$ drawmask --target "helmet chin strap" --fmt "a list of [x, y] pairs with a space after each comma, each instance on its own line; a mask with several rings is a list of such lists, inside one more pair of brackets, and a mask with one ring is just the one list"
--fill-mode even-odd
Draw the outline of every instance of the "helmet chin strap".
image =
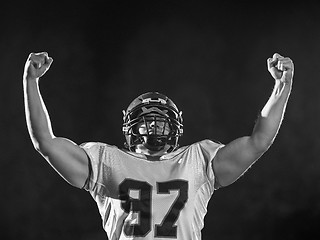
[[166, 144], [166, 142], [164, 141], [160, 141], [162, 140], [156, 137], [150, 136], [148, 136], [145, 141], [145, 138], [144, 141], [143, 145], [148, 149], [152, 151], [158, 151], [163, 150]]

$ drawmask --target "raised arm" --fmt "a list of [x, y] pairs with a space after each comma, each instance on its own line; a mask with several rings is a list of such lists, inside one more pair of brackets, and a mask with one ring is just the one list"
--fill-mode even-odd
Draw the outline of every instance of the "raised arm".
[[236, 139], [225, 146], [218, 151], [215, 161], [213, 162], [213, 166], [217, 179], [222, 186], [226, 186], [232, 183], [240, 177], [255, 161], [259, 159], [262, 155], [272, 144], [279, 130], [284, 114], [287, 102], [291, 91], [294, 69], [294, 65], [290, 58], [284, 57], [278, 54], [274, 54], [273, 57], [267, 60], [267, 66], [270, 73], [275, 80], [275, 84], [271, 96], [262, 110], [260, 115], [256, 122], [251, 136], [247, 136]]
[[35, 148], [48, 162], [64, 179], [72, 185], [80, 188], [83, 187], [88, 175], [88, 161], [86, 153], [78, 145], [67, 139], [54, 136], [51, 125], [49, 116], [45, 105], [40, 93], [39, 86], [39, 78], [42, 77], [49, 68], [54, 59], [48, 57], [48, 53], [31, 53], [26, 62], [23, 77], [24, 98], [26, 119], [28, 130], [33, 144]]

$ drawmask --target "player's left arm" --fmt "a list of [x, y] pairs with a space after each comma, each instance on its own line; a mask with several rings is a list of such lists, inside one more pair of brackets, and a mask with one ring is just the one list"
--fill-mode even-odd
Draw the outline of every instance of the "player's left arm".
[[257, 160], [266, 152], [273, 142], [279, 130], [284, 114], [287, 103], [292, 87], [292, 82], [294, 71], [294, 66], [292, 61], [289, 57], [284, 57], [278, 54], [274, 54], [273, 57], [267, 60], [267, 66], [270, 73], [275, 81], [275, 86], [269, 99], [262, 110], [260, 115], [256, 122], [251, 136], [247, 136], [239, 138], [231, 142], [219, 150], [213, 163], [214, 172], [221, 186], [227, 186], [235, 181]]

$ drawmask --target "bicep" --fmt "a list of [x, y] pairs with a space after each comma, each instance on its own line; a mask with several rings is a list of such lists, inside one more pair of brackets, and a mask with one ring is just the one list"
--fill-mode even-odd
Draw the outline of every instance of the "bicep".
[[226, 186], [234, 182], [264, 153], [257, 150], [253, 141], [251, 137], [245, 136], [247, 137], [242, 137], [235, 140], [226, 145], [218, 151], [216, 156], [213, 162], [213, 168], [216, 176], [219, 182], [222, 186]]
[[50, 140], [42, 144], [40, 148], [40, 152], [43, 156], [48, 162], [59, 174], [62, 177], [69, 183], [74, 186], [79, 188], [83, 187], [88, 176], [89, 169], [88, 168], [88, 157], [84, 150], [76, 144], [69, 140], [64, 138], [57, 137]]

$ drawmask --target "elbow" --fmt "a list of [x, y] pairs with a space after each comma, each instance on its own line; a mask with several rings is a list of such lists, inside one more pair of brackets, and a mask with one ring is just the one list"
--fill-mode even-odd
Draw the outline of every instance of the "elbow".
[[272, 139], [270, 139], [262, 137], [256, 137], [252, 139], [253, 143], [253, 145], [256, 151], [259, 155], [262, 154], [268, 150], [273, 143], [274, 142], [274, 138]]
[[42, 141], [41, 141], [37, 138], [31, 135], [31, 140], [34, 148], [37, 152], [41, 152], [41, 150], [43, 147]]
[[52, 140], [55, 138], [52, 134], [44, 132], [34, 131], [29, 131], [32, 143], [35, 150], [40, 153], [43, 154], [47, 152], [52, 144]]
[[52, 146], [51, 139], [50, 140], [46, 140], [42, 139], [40, 140], [33, 140], [32, 142], [35, 150], [40, 153], [40, 154], [44, 156], [48, 156], [48, 155], [50, 151], [50, 146]]
[[40, 145], [39, 141], [35, 138], [31, 136], [31, 141], [35, 150], [39, 152], [40, 150]]

